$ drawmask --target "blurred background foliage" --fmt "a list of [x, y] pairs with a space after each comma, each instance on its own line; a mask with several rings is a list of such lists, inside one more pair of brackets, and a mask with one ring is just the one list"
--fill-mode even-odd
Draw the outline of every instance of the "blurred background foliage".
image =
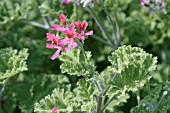
[[[54, 51], [45, 48], [46, 38], [46, 32], [51, 31], [51, 27], [52, 23], [59, 23], [59, 19], [58, 17], [61, 12], [67, 15], [68, 23], [77, 20], [86, 20], [89, 24], [88, 28], [89, 30], [93, 29], [95, 36], [90, 36], [85, 41], [85, 50], [91, 51], [94, 62], [97, 67], [97, 71], [101, 72], [106, 66], [110, 64], [107, 59], [107, 57], [114, 49], [113, 45], [106, 44], [99, 40], [100, 39], [106, 40], [108, 43], [107, 35], [114, 39], [112, 28], [104, 11], [99, 3], [94, 3], [92, 9], [88, 7], [85, 8], [76, 1], [69, 4], [63, 4], [61, 0], [0, 0], [0, 49], [10, 47], [14, 49], [21, 50], [24, 48], [28, 48], [29, 56], [27, 62], [28, 70], [8, 80], [4, 92], [0, 93], [0, 113], [15, 113], [22, 112], [29, 113], [33, 112], [33, 104], [38, 101], [46, 95], [50, 93], [54, 88], [59, 87], [73, 90], [76, 84], [74, 83], [81, 77], [71, 76], [71, 77], [66, 74], [61, 76], [61, 70], [59, 69], [60, 63], [58, 59], [51, 61], [50, 57]], [[104, 3], [112, 19], [117, 18], [120, 30], [120, 43], [117, 45], [129, 45], [141, 47], [147, 52], [151, 53], [155, 56], [158, 56], [158, 62], [159, 64], [157, 70], [152, 74], [153, 76], [151, 82], [165, 85], [166, 81], [170, 80], [170, 15], [170, 1], [166, 0], [167, 4], [167, 13], [165, 14], [158, 12], [151, 14], [148, 11], [145, 7], [141, 6], [139, 0], [105, 0]], [[122, 105], [122, 107], [116, 108], [128, 113], [132, 107], [136, 105], [135, 95], [130, 92], [131, 97], [126, 104]], [[102, 26], [108, 32], [104, 34], [96, 23], [92, 10], [102, 21]], [[144, 89], [143, 93], [146, 93]]]

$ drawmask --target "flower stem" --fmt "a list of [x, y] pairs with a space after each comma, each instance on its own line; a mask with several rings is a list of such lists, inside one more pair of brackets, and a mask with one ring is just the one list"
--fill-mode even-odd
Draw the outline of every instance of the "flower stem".
[[84, 58], [87, 64], [87, 57], [84, 49], [82, 44], [78, 39], [78, 44], [83, 54]]

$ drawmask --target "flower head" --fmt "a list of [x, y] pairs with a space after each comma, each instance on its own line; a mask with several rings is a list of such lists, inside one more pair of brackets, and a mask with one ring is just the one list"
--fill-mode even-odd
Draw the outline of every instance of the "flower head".
[[65, 30], [64, 33], [67, 38], [72, 38], [73, 39], [77, 36], [75, 31], [73, 30]]
[[154, 11], [158, 11], [166, 13], [166, 3], [162, 0], [140, 0], [141, 5], [144, 5], [152, 14]]
[[141, 5], [145, 5], [150, 3], [150, 0], [140, 0]]
[[71, 0], [62, 0], [63, 3], [68, 4], [69, 4]]
[[[52, 26], [53, 26], [52, 30], [54, 30], [58, 32], [62, 32], [65, 36], [65, 38], [61, 38], [57, 35], [50, 33], [46, 33], [46, 35], [48, 43], [46, 44], [46, 48], [54, 49], [58, 49], [56, 51], [51, 58], [52, 60], [56, 59], [58, 55], [59, 55], [61, 51], [69, 51], [70, 49], [78, 46], [77, 41], [78, 39], [83, 40], [85, 40], [85, 36], [91, 35], [93, 34], [93, 30], [89, 31], [90, 32], [85, 32], [88, 25], [88, 22], [84, 20], [82, 23], [79, 19], [77, 22], [71, 22], [71, 24], [67, 26], [66, 21], [66, 16], [64, 14], [60, 14], [59, 17], [60, 20], [62, 24], [62, 26], [61, 26], [57, 24], [53, 24]], [[75, 31], [77, 31], [76, 28], [78, 29], [78, 32]], [[48, 42], [51, 41], [51, 43]]]
[[52, 43], [53, 44], [48, 43], [46, 44], [46, 48], [54, 49], [58, 49], [57, 50], [53, 55], [51, 58], [53, 60], [58, 56], [60, 52], [64, 47], [65, 44], [67, 44], [67, 40], [65, 39], [63, 39], [59, 40], [59, 37], [54, 34], [48, 33], [46, 33], [47, 39], [47, 41], [51, 41]]
[[75, 21], [76, 26], [80, 32], [81, 33], [77, 33], [78, 36], [80, 40], [85, 40], [85, 36], [88, 36], [93, 34], [93, 30], [90, 31], [86, 33], [85, 32], [88, 25], [87, 21], [84, 20], [82, 23], [79, 19], [76, 23]]
[[82, 23], [79, 19], [76, 23], [75, 21], [76, 26], [80, 32], [85, 31], [88, 25], [87, 21], [84, 20]]

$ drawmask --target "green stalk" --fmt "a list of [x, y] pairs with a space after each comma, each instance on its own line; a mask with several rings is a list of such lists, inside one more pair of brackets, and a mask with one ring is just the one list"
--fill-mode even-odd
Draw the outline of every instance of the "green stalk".
[[112, 48], [113, 47], [116, 49], [114, 46], [114, 42], [109, 34], [109, 32], [108, 34], [105, 28], [104, 27], [104, 23], [103, 25], [102, 21], [91, 7], [90, 6], [86, 8], [87, 10], [91, 15], [94, 19], [96, 23], [101, 31], [101, 32], [105, 34], [107, 38], [110, 42], [112, 44]]
[[87, 57], [84, 49], [82, 44], [78, 39], [78, 44], [83, 54], [84, 58], [87, 64]]
[[93, 33], [92, 37], [101, 42], [107, 45], [112, 46], [112, 44], [103, 39], [98, 36], [94, 34]]
[[168, 91], [164, 91], [159, 102], [158, 103], [155, 109], [153, 110], [157, 110], [164, 97], [167, 95]]
[[102, 110], [101, 108], [100, 113], [102, 113], [105, 109], [110, 103], [114, 98], [116, 96], [112, 96], [114, 97], [110, 97], [112, 98], [108, 100], [104, 106], [103, 108], [102, 106]]
[[99, 0], [100, 3], [105, 12], [108, 17], [112, 27], [114, 34], [114, 43], [117, 48], [118, 41], [117, 43], [117, 38], [116, 33], [114, 28], [114, 24], [107, 9], [104, 5], [103, 1], [101, 0]]
[[139, 106], [140, 103], [140, 90], [138, 90], [136, 94], [137, 96], [137, 102]]

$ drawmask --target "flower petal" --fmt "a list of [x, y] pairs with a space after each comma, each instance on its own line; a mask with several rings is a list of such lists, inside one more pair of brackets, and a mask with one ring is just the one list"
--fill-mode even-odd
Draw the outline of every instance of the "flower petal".
[[72, 47], [77, 47], [78, 44], [76, 42], [72, 42]]
[[76, 23], [75, 21], [75, 24], [79, 31], [81, 31], [81, 26], [82, 24], [80, 20], [79, 19]]
[[51, 112], [51, 113], [55, 113], [58, 109], [55, 105], [54, 107]]
[[75, 24], [76, 23], [72, 22], [69, 27], [71, 29], [69, 30], [74, 30], [75, 26]]
[[53, 60], [57, 59], [56, 58], [59, 54], [61, 50], [62, 49], [58, 49], [53, 55], [51, 58]]
[[93, 34], [93, 30], [90, 31], [84, 34], [87, 35], [85, 36], [92, 35]]
[[72, 43], [70, 44], [63, 50], [68, 51], [71, 49]]
[[66, 37], [74, 39], [77, 35], [77, 33], [73, 30], [65, 30], [64, 33]]
[[64, 14], [60, 14], [59, 16], [60, 20], [62, 23], [65, 28], [66, 26], [66, 16]]
[[84, 36], [80, 36], [80, 40], [85, 40], [85, 37]]
[[56, 38], [55, 34], [53, 34], [49, 32], [50, 33], [46, 33], [47, 41], [54, 41], [55, 37]]
[[67, 44], [68, 43], [68, 39], [66, 38], [59, 40], [58, 44], [59, 46], [62, 45], [60, 46]]
[[48, 44], [47, 42], [46, 47], [47, 48], [54, 49], [59, 48], [59, 47], [53, 44]]
[[64, 31], [64, 28], [57, 24], [53, 24], [52, 26], [53, 26], [52, 30], [60, 31]]
[[85, 31], [88, 25], [88, 22], [85, 20], [84, 19], [82, 26], [82, 30]]

